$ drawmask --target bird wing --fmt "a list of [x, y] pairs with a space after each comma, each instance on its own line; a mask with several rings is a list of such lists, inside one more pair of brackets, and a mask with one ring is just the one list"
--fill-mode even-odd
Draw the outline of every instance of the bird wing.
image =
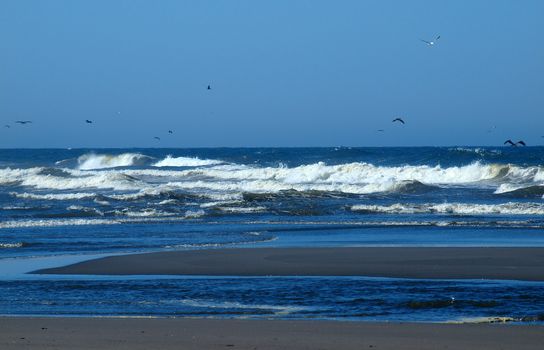
[[514, 144], [510, 139], [508, 140], [507, 140], [503, 143], [505, 144], [509, 144], [513, 145]]
[[425, 41], [427, 40], [420, 39], [421, 41], [425, 43], [430, 45], [432, 43], [429, 41]]
[[520, 145], [526, 146], [526, 143], [523, 141], [521, 140], [516, 143], [520, 144], [522, 144]]
[[439, 40], [441, 36], [439, 36], [441, 35], [437, 36], [435, 40]]

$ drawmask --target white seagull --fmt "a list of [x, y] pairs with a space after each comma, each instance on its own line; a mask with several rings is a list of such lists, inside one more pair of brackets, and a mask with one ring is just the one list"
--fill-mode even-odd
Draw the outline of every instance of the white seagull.
[[429, 46], [433, 46], [437, 43], [440, 38], [440, 35], [436, 37], [437, 38], [433, 40], [435, 41], [429, 41], [421, 39], [420, 40], [425, 43]]

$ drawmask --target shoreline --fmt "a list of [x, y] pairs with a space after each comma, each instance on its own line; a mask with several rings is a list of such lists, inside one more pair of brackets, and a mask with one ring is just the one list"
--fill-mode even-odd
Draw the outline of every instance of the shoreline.
[[496, 324], [458, 324], [363, 322], [265, 320], [160, 318], [76, 318], [0, 317], [0, 349], [42, 348], [69, 349], [146, 349], [156, 348], [167, 349], [223, 349], [227, 348], [242, 349], [347, 349], [435, 349], [447, 347], [453, 349], [540, 349], [544, 332], [544, 325], [523, 325], [507, 326]]
[[66, 266], [36, 270], [30, 274], [95, 275], [149, 275], [230, 276], [353, 276], [428, 279], [487, 279], [535, 281], [544, 281], [542, 270], [544, 263], [544, 248], [468, 247], [464, 248], [442, 247], [360, 247], [356, 248], [237, 248], [210, 250], [176, 251], [119, 255], [89, 260]]

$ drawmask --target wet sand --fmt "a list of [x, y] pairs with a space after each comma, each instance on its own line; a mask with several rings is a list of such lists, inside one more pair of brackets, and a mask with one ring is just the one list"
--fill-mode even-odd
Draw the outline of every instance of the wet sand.
[[227, 276], [359, 276], [405, 278], [448, 279], [492, 279], [544, 281], [544, 248], [384, 248], [362, 247], [360, 248], [261, 248], [179, 251], [113, 256], [79, 263], [63, 267], [39, 270], [32, 273], [51, 274], [134, 275], [204, 275]]
[[510, 326], [499, 324], [436, 324], [299, 321], [190, 319], [80, 318], [0, 318], [0, 349], [7, 349], [128, 349], [336, 349], [415, 349], [419, 350], [434, 349], [480, 349], [541, 349], [544, 338], [544, 326]]

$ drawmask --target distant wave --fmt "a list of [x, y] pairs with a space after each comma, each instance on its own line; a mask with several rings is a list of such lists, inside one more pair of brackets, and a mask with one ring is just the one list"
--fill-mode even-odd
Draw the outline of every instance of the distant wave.
[[133, 166], [138, 165], [146, 165], [152, 158], [142, 154], [136, 153], [125, 153], [118, 155], [96, 154], [92, 153], [83, 155], [78, 158], [78, 169], [83, 170], [89, 170], [109, 168]]
[[173, 157], [169, 154], [166, 158], [153, 164], [154, 167], [190, 167], [211, 165], [215, 165], [225, 163], [218, 160], [205, 159], [201, 159], [196, 157]]
[[471, 153], [476, 154], [482, 156], [498, 156], [502, 154], [502, 151], [497, 149], [492, 149], [476, 147], [456, 147], [454, 148], [449, 148], [448, 151], [456, 153]]
[[482, 204], [460, 203], [424, 204], [398, 203], [386, 206], [376, 205], [356, 205], [351, 207], [352, 211], [367, 213], [404, 214], [430, 214], [434, 213], [445, 214], [470, 215], [485, 215], [492, 214], [515, 215], [544, 215], [544, 204], [538, 203], [521, 203], [509, 202], [501, 204]]

